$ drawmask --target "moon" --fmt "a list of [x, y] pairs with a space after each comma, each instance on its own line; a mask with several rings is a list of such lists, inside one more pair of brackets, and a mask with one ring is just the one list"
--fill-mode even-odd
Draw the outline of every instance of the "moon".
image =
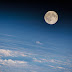
[[45, 22], [52, 25], [53, 24], [55, 24], [58, 20], [58, 14], [54, 11], [49, 11], [45, 14], [44, 18]]

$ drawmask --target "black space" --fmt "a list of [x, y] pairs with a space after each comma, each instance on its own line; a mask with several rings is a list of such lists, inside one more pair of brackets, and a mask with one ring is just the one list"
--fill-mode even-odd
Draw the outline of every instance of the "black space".
[[41, 9], [39, 8], [44, 9], [53, 9], [67, 11], [72, 11], [72, 6], [71, 2], [67, 0], [68, 1], [64, 0], [60, 1], [62, 0], [58, 1], [60, 0], [14, 0], [6, 1], [8, 0], [4, 1], [2, 0], [0, 3], [0, 9], [1, 7], [1, 6], [9, 8], [12, 7], [18, 8], [22, 8], [23, 6], [23, 8], [27, 7], [36, 8]]
[[23, 12], [27, 11], [32, 12], [37, 12], [38, 14], [38, 11], [40, 15], [40, 12], [43, 16], [46, 12], [51, 10], [52, 12], [52, 10], [55, 11], [64, 19], [63, 16], [65, 17], [65, 16], [71, 19], [72, 15], [72, 3], [71, 5], [72, 2], [71, 2], [67, 0], [68, 1], [64, 0], [60, 1], [62, 0], [14, 0], [6, 1], [8, 0], [4, 1], [2, 0], [0, 3], [0, 11], [4, 11], [2, 12], [7, 11], [9, 11], [10, 9], [10, 11]]

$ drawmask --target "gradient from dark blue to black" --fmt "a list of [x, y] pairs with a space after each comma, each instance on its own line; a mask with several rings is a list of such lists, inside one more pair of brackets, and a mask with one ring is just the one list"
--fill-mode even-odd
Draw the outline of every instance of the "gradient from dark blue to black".
[[[71, 15], [72, 17], [71, 11], [72, 13], [71, 7], [71, 3], [63, 2], [59, 2], [61, 1], [57, 2], [55, 0], [55, 2], [44, 0], [46, 1], [23, 1], [25, 2], [21, 1], [17, 1], [7, 2], [2, 2], [0, 5], [0, 13], [1, 21], [5, 19], [5, 21], [7, 17], [7, 19], [11, 16], [12, 19], [13, 17], [13, 21], [15, 19], [25, 20], [24, 21], [28, 22], [32, 20], [37, 20], [41, 23], [40, 24], [36, 23], [32, 23], [28, 25], [28, 26], [31, 25], [42, 27], [46, 29], [48, 29], [49, 26], [49, 28], [52, 27], [53, 30], [54, 28], [54, 27], [63, 29], [62, 32], [64, 29], [65, 27], [67, 31], [67, 29], [68, 29], [70, 33], [72, 25], [71, 22]], [[48, 10], [53, 10], [57, 12], [59, 16], [59, 21], [57, 22], [58, 24], [51, 26], [49, 25], [44, 22], [44, 16], [47, 11], [50, 11]], [[26, 25], [27, 26], [27, 24], [23, 24], [21, 25]], [[9, 22], [8, 20], [7, 22]], [[17, 23], [16, 25], [18, 25]]]
[[[57, 33], [58, 36], [57, 37], [61, 36], [58, 34], [63, 34], [61, 35], [67, 34], [64, 36], [69, 36], [67, 35], [71, 36], [72, 34], [71, 35], [72, 29], [71, 15], [72, 16], [71, 12], [72, 12], [71, 8], [71, 4], [66, 2], [58, 2], [54, 1], [56, 2], [52, 2], [45, 0], [47, 1], [40, 1], [42, 2], [38, 1], [28, 1], [22, 2], [24, 1], [19, 1], [13, 2], [15, 1], [9, 2], [2, 2], [0, 5], [0, 21], [1, 19], [0, 24], [1, 30], [0, 30], [2, 34], [2, 31], [6, 33], [6, 31], [7, 31], [12, 34], [12, 33], [14, 34], [18, 33], [17, 34], [21, 35], [22, 32], [22, 34], [24, 33], [24, 35], [28, 36], [27, 33], [28, 31], [28, 33], [32, 34], [31, 33], [33, 29], [33, 31], [31, 38], [34, 34], [34, 38], [37, 38], [35, 37], [35, 33], [34, 31], [38, 30], [38, 32], [36, 33], [42, 34], [42, 32], [46, 33], [48, 32]], [[44, 20], [44, 16], [47, 11], [51, 11], [49, 10], [53, 10], [57, 12], [59, 16], [59, 18], [58, 22], [54, 25], [50, 25], [46, 24]], [[15, 29], [19, 29], [22, 31], [20, 32], [18, 32], [18, 30]], [[27, 32], [25, 32], [23, 30], [24, 28]], [[10, 31], [8, 29], [9, 27]], [[16, 32], [14, 31], [16, 30]], [[39, 38], [41, 38], [40, 36]], [[32, 27], [33, 26], [35, 27]], [[44, 38], [45, 40], [45, 37]]]

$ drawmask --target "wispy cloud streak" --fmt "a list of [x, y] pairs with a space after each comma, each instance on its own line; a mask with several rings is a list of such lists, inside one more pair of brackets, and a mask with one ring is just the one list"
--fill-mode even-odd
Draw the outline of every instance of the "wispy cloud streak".
[[5, 59], [6, 60], [0, 59], [0, 64], [10, 66], [26, 66], [27, 64], [27, 62], [23, 61], [16, 60], [8, 59], [9, 60]]
[[26, 55], [22, 52], [10, 50], [2, 49], [0, 49], [0, 55], [3, 56], [7, 57], [10, 56], [15, 57], [19, 56], [23, 56], [24, 57], [28, 55]]

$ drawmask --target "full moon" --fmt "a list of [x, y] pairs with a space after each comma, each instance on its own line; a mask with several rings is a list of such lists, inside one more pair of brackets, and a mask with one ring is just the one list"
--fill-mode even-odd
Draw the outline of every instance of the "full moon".
[[44, 18], [45, 22], [52, 25], [53, 24], [55, 24], [58, 20], [58, 14], [54, 11], [49, 11], [45, 14]]

